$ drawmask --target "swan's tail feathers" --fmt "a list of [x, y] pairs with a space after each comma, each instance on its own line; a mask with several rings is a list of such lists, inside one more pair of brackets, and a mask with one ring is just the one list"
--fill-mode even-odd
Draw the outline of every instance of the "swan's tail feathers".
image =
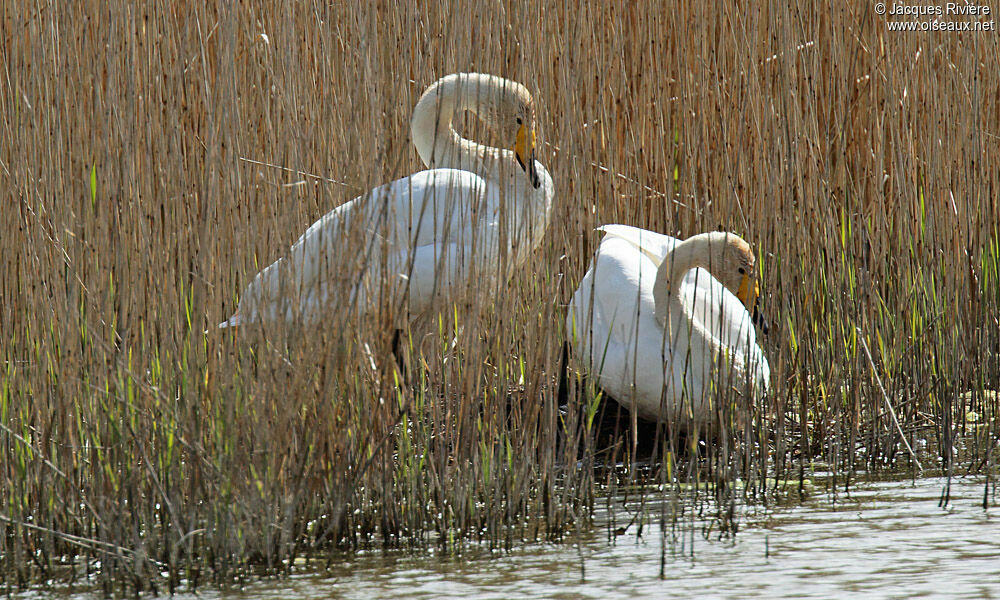
[[607, 224], [595, 229], [604, 233], [609, 237], [613, 236], [624, 240], [628, 242], [658, 265], [676, 241], [672, 237], [630, 226], [618, 224]]
[[634, 237], [638, 237], [644, 231], [636, 227], [618, 224], [606, 224], [595, 228], [595, 230], [627, 239], [631, 239]]
[[241, 322], [238, 310], [234, 315], [227, 320], [219, 324], [219, 328], [237, 327]]

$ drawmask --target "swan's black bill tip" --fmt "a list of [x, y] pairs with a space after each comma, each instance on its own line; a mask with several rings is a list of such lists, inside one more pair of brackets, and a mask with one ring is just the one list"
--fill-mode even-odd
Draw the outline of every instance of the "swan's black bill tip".
[[769, 325], [758, 305], [754, 307], [752, 315], [752, 319], [754, 323], [758, 326], [763, 335], [768, 335], [769, 331]]
[[538, 174], [533, 161], [528, 170], [528, 174], [529, 178], [531, 184], [534, 189], [538, 189], [541, 185], [541, 180]]
[[538, 174], [535, 161], [532, 154], [532, 158], [529, 158], [527, 166], [519, 154], [515, 152], [515, 157], [519, 166], [525, 171], [531, 184], [534, 189], [538, 189], [541, 185], [541, 180]]

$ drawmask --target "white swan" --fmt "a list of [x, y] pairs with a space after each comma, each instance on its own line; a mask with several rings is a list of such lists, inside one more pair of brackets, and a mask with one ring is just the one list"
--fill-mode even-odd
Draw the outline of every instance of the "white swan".
[[[393, 322], [399, 328], [445, 301], [456, 300], [472, 286], [483, 292], [509, 277], [540, 241], [549, 221], [553, 195], [552, 179], [543, 166], [534, 160], [534, 105], [526, 87], [500, 77], [473, 73], [448, 75], [431, 85], [416, 103], [411, 123], [412, 140], [428, 169], [381, 186], [333, 210], [309, 227], [292, 247], [289, 255], [263, 269], [245, 290], [236, 313], [219, 327], [266, 321], [297, 320], [315, 324], [345, 303], [365, 312], [383, 302], [395, 307]], [[459, 136], [452, 127], [453, 119], [464, 110], [473, 112], [514, 150], [485, 146]]]
[[607, 225], [598, 229], [606, 233], [590, 267], [572, 298], [567, 316], [567, 330], [576, 356], [607, 393], [645, 419], [679, 422], [689, 419], [705, 423], [712, 415], [713, 386], [730, 386], [741, 392], [762, 393], [769, 387], [770, 368], [757, 342], [752, 318], [745, 307], [753, 307], [759, 290], [755, 274], [755, 258], [748, 244], [736, 235], [719, 232], [704, 233], [682, 241], [661, 234], [623, 225]]

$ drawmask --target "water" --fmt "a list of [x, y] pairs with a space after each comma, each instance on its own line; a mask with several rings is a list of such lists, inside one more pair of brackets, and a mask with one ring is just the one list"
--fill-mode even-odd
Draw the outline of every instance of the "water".
[[[605, 527], [573, 542], [528, 545], [507, 554], [467, 553], [458, 558], [426, 554], [374, 552], [349, 556], [328, 571], [254, 583], [240, 591], [202, 591], [197, 599], [283, 599], [456, 598], [471, 599], [546, 598], [632, 599], [649, 597], [770, 598], [904, 598], [923, 597], [1000, 598], [1000, 527], [995, 486], [990, 488], [990, 510], [983, 510], [984, 480], [972, 478], [952, 480], [951, 503], [943, 509], [938, 505], [945, 479], [928, 478], [911, 481], [870, 483], [836, 499], [822, 492], [804, 503], [744, 515], [742, 528], [735, 537], [704, 536], [702, 525], [686, 526], [684, 539], [664, 548], [658, 526], [650, 522], [639, 537], [635, 525], [609, 543]], [[661, 579], [661, 555], [665, 558], [666, 577]], [[186, 600], [197, 596], [179, 595]]]

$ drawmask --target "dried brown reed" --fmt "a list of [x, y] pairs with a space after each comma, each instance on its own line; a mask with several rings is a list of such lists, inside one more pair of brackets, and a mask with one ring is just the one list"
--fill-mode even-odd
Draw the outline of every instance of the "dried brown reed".
[[[560, 413], [557, 400], [564, 306], [595, 248], [594, 226], [618, 221], [684, 237], [723, 226], [753, 241], [761, 255], [774, 393], [745, 428], [720, 437], [700, 459], [672, 435], [659, 481], [748, 481], [747, 489], [765, 491], [769, 478], [797, 475], [817, 457], [842, 474], [908, 460], [899, 436], [931, 431], [944, 468], [956, 466], [956, 440], [963, 439], [969, 469], [996, 469], [1000, 375], [1000, 55], [996, 33], [891, 33], [867, 2], [746, 3], [538, 2], [186, 3], [14, 2], [0, 3], [0, 188], [2, 199], [0, 298], [0, 578], [8, 587], [51, 576], [68, 560], [75, 575], [96, 571], [102, 584], [168, 588], [287, 568], [296, 557], [339, 545], [453, 543], [470, 537], [498, 547], [559, 534], [586, 517], [602, 486], [617, 484], [620, 470], [596, 471], [592, 416], [596, 391], [572, 373], [563, 383], [569, 405]], [[443, 74], [466, 69], [501, 74], [528, 85], [539, 106], [541, 157], [557, 184], [556, 218], [533, 262], [481, 310], [448, 311], [409, 338], [404, 381], [387, 358], [391, 336], [375, 323], [353, 323], [336, 314], [319, 330], [235, 334], [217, 329], [254, 273], [281, 255], [311, 221], [364, 190], [422, 168], [408, 140], [409, 113], [423, 88]], [[608, 464], [633, 462], [631, 443], [612, 449]]]

